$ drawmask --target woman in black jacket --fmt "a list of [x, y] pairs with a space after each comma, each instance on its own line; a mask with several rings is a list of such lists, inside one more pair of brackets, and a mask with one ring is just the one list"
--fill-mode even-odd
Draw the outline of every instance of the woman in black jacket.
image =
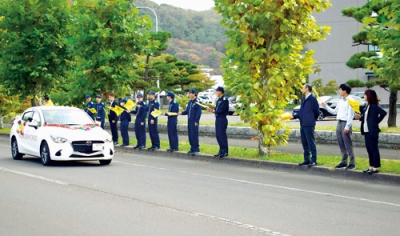
[[356, 116], [361, 122], [361, 133], [365, 138], [365, 144], [368, 154], [370, 167], [366, 170], [362, 172], [372, 174], [379, 172], [378, 168], [381, 167], [380, 159], [380, 155], [378, 147], [378, 142], [380, 129], [379, 128], [379, 123], [383, 120], [387, 113], [387, 112], [378, 106], [379, 100], [375, 91], [373, 90], [366, 90], [364, 94], [364, 98], [368, 103], [361, 116]]

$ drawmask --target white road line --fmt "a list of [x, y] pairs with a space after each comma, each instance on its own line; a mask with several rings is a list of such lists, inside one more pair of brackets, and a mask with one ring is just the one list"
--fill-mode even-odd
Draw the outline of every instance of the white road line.
[[190, 172], [173, 169], [170, 169], [152, 166], [143, 165], [117, 161], [113, 162], [122, 164], [135, 166], [166, 171], [171, 171], [179, 173], [210, 178], [230, 181], [237, 182], [245, 184], [255, 185], [274, 188], [282, 189], [286, 190], [306, 193], [333, 197], [347, 199], [351, 200], [367, 202], [372, 203], [392, 206], [396, 207], [400, 207], [400, 204], [393, 203], [389, 202], [379, 201], [363, 198], [341, 195], [331, 193], [314, 191], [303, 189], [289, 187], [278, 185], [269, 184], [257, 182], [250, 181], [239, 179], [223, 177], [209, 175]]
[[57, 184], [64, 185], [68, 185], [68, 182], [66, 182], [58, 180], [45, 177], [28, 173], [20, 171], [9, 169], [4, 167], [0, 167], [0, 170], [7, 172], [13, 173], [16, 174], [33, 178], [41, 180], [46, 181]]

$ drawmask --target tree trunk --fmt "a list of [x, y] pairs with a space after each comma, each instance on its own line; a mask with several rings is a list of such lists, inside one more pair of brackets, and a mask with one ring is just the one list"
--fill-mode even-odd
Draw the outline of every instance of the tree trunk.
[[259, 157], [264, 156], [270, 156], [270, 146], [266, 146], [264, 143], [264, 135], [261, 129], [263, 129], [262, 128], [261, 124], [258, 133], [258, 143], [259, 153]]
[[[149, 53], [146, 57], [145, 75], [145, 81], [148, 82], [149, 82], [149, 74], [148, 76], [149, 70], [149, 65], [150, 55]], [[147, 91], [146, 88], [143, 88], [144, 91], [143, 92], [144, 99], [147, 98], [147, 93], [146, 95]]]
[[397, 94], [398, 90], [396, 89], [391, 89], [390, 93], [389, 102], [389, 110], [388, 123], [388, 127], [398, 127], [396, 126], [397, 110]]

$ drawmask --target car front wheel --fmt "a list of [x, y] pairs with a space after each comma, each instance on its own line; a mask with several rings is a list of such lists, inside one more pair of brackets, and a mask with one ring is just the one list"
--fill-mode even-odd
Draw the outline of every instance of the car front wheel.
[[317, 119], [319, 121], [323, 120], [324, 118], [325, 117], [323, 112], [321, 110]]
[[47, 143], [45, 142], [43, 142], [40, 149], [41, 150], [40, 153], [41, 158], [42, 162], [42, 164], [46, 166], [51, 164], [52, 161], [50, 155], [50, 151]]
[[100, 164], [103, 165], [109, 165], [111, 163], [112, 159], [108, 160], [99, 160]]
[[19, 153], [19, 150], [17, 141], [15, 137], [12, 139], [11, 146], [12, 156], [14, 160], [18, 160], [22, 159], [23, 155], [24, 154]]

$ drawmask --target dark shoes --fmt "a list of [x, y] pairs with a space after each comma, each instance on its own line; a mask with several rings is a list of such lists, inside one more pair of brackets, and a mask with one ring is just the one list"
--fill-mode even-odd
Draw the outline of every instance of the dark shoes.
[[228, 153], [219, 153], [214, 155], [212, 155], [216, 158], [221, 158], [229, 156], [228, 155]]
[[341, 163], [335, 167], [336, 169], [345, 168], [347, 169], [347, 164]]
[[114, 142], [114, 145], [118, 145], [118, 142]]
[[348, 165], [346, 168], [346, 170], [350, 170], [355, 169], [355, 165]]
[[317, 165], [317, 163], [315, 162], [310, 162], [308, 165], [308, 167], [312, 167]]
[[192, 155], [193, 156], [199, 153], [200, 152], [194, 151], [190, 151], [186, 153], [189, 155]]
[[130, 145], [128, 144], [125, 144], [121, 145], [121, 147], [125, 147]]
[[305, 161], [301, 163], [299, 163], [299, 166], [309, 165], [311, 163], [309, 162]]
[[154, 151], [160, 148], [158, 147], [153, 147], [146, 149], [149, 151]]
[[134, 147], [132, 148], [136, 150], [137, 149], [141, 150], [145, 148], [145, 146], [141, 146], [137, 145]]
[[371, 169], [367, 168], [369, 169], [363, 171], [363, 173], [370, 174], [378, 173], [380, 171], [377, 169], [375, 170]]
[[179, 149], [167, 149], [167, 152], [171, 152], [171, 153], [175, 151], [179, 151]]

